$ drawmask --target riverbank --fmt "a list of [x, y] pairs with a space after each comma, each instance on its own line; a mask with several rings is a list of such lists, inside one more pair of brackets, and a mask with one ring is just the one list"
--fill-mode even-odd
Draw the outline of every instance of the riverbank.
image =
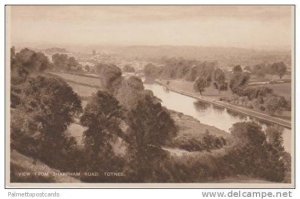
[[[222, 164], [222, 159], [227, 153], [227, 148], [233, 146], [231, 145], [235, 143], [232, 135], [226, 132], [214, 127], [213, 123], [208, 123], [213, 126], [206, 125], [205, 120], [198, 120], [196, 117], [180, 113], [182, 111], [170, 111], [171, 116], [174, 120], [176, 125], [178, 128], [178, 134], [172, 139], [188, 139], [192, 141], [203, 138], [203, 137], [208, 131], [210, 135], [221, 137], [222, 135], [226, 140], [226, 145], [221, 147], [208, 150], [192, 151], [187, 150], [177, 147], [170, 145], [166, 145], [162, 148], [167, 151], [171, 153], [170, 160], [180, 166], [179, 167], [191, 172], [191, 175], [195, 175], [200, 174], [201, 168], [205, 170], [205, 175], [203, 176], [200, 175], [197, 179], [198, 180], [206, 179], [204, 181], [216, 179], [213, 175], [221, 172], [220, 168], [224, 166], [228, 166], [228, 164]], [[80, 85], [80, 89], [76, 91], [80, 95], [82, 95], [81, 91], [84, 90], [84, 95], [88, 97], [88, 89], [96, 90], [95, 86], [88, 87], [84, 77], [80, 78], [82, 77], [71, 75], [73, 76], [69, 76], [72, 81], [67, 81], [72, 87]], [[80, 125], [74, 126], [73, 124], [73, 129], [68, 129], [70, 133], [78, 138], [81, 138], [82, 133], [78, 131], [83, 131]], [[172, 97], [168, 96], [173, 103], [178, 106], [178, 97], [173, 95]], [[217, 120], [216, 121], [215, 116], [212, 121], [216, 123], [226, 123], [224, 118]], [[191, 98], [186, 100], [186, 104], [193, 105], [194, 99]], [[232, 177], [226, 181], [231, 182], [229, 181], [236, 182], [235, 177]], [[157, 84], [151, 86], [161, 87], [158, 91], [163, 91], [163, 87]], [[253, 179], [246, 179], [242, 181], [246, 183], [248, 181], [252, 183]], [[180, 103], [183, 109], [187, 108], [184, 103]], [[98, 80], [94, 78], [95, 82], [91, 85], [97, 84]], [[162, 102], [165, 102], [164, 97], [162, 97]], [[63, 74], [57, 74], [63, 78]], [[207, 174], [209, 178], [207, 180], [206, 176]], [[187, 97], [182, 95], [182, 97], [187, 98]], [[168, 93], [174, 93], [173, 91]], [[193, 171], [197, 173], [193, 174]], [[197, 168], [200, 168], [198, 171]], [[194, 144], [195, 142], [191, 143]], [[190, 166], [195, 165], [197, 166]]]
[[[235, 105], [219, 100], [220, 96], [226, 97], [230, 95], [228, 90], [219, 95], [216, 89], [209, 88], [204, 92], [206, 96], [201, 96], [193, 91], [193, 87], [191, 82], [184, 82], [177, 80], [155, 80], [156, 83], [161, 85], [165, 87], [174, 92], [194, 98], [198, 100], [210, 103], [217, 106], [229, 109], [260, 120], [277, 124], [286, 128], [291, 129], [291, 121], [272, 116], [250, 109], [243, 107]], [[57, 75], [65, 79], [69, 83], [77, 84], [82, 87], [86, 86], [95, 89], [99, 88], [99, 79], [94, 75], [87, 74], [83, 75], [66, 73], [58, 73], [50, 72], [51, 75]], [[74, 81], [74, 77], [76, 77], [76, 81]], [[83, 88], [79, 90], [84, 90]]]
[[[291, 121], [290, 121], [275, 117], [262, 113], [243, 107], [234, 105], [223, 101], [218, 100], [220, 96], [216, 96], [216, 94], [212, 92], [211, 90], [209, 95], [204, 96], [200, 96], [200, 95], [195, 93], [192, 89], [192, 85], [188, 86], [183, 85], [179, 87], [179, 84], [176, 84], [176, 80], [155, 80], [156, 83], [161, 85], [174, 92], [191, 97], [198, 100], [205, 102], [210, 103], [216, 106], [223, 107], [243, 114], [264, 121], [274, 123], [287, 128], [291, 130]], [[228, 95], [225, 91], [223, 95]]]
[[[212, 126], [203, 123], [195, 118], [191, 116], [186, 115], [182, 113], [171, 110], [169, 110], [172, 118], [175, 122], [178, 129], [178, 134], [174, 139], [180, 141], [201, 140], [206, 133], [209, 132], [209, 134], [216, 137], [220, 137], [224, 138], [227, 142], [227, 144], [231, 143], [231, 137], [230, 133]], [[80, 97], [84, 99], [90, 97], [92, 93], [94, 93], [101, 87], [97, 86], [100, 80], [94, 77], [90, 78], [86, 75], [85, 76], [81, 76], [73, 74], [61, 73], [52, 73], [51, 75], [62, 77], [73, 89]], [[85, 129], [78, 124], [72, 124], [68, 130], [73, 136], [77, 138], [78, 143], [81, 143], [81, 135]], [[85, 106], [87, 102], [83, 99], [83, 106]], [[182, 148], [178, 150], [183, 151]], [[174, 151], [173, 149], [169, 151]]]
[[[201, 153], [207, 153], [213, 156], [219, 156], [225, 154], [225, 148], [231, 146], [234, 142], [233, 136], [229, 133], [220, 129], [216, 128], [216, 127], [201, 123], [200, 121], [196, 119], [191, 116], [186, 115], [182, 113], [171, 110], [169, 110], [171, 117], [174, 121], [177, 128], [177, 135], [172, 138], [171, 142], [163, 148], [167, 150], [172, 154], [180, 156], [185, 155], [189, 155]], [[208, 134], [215, 138], [221, 138], [225, 140], [226, 144], [219, 148], [215, 148], [211, 150], [199, 150], [201, 151], [195, 150], [187, 151], [186, 148], [192, 148], [192, 146], [186, 146], [189, 145], [193, 145], [197, 146], [197, 144], [202, 143], [205, 138], [204, 137]]]
[[[179, 88], [173, 88], [169, 87], [169, 90], [174, 90], [173, 94], [181, 95], [184, 97], [190, 97], [191, 100], [182, 101], [181, 106], [178, 107], [176, 100], [185, 100], [182, 97], [174, 95], [169, 97], [161, 93], [165, 91], [155, 87], [161, 87], [162, 88], [168, 86], [162, 82], [155, 84], [150, 84], [144, 87], [152, 86], [154, 90], [158, 91], [158, 96], [161, 97], [165, 96], [165, 101], [168, 101], [166, 107], [170, 110], [175, 110], [184, 113], [187, 107], [193, 106], [193, 99], [201, 100], [205, 102], [213, 105], [215, 110], [218, 106], [220, 110], [221, 109], [227, 108], [227, 110], [222, 112], [222, 115], [218, 114], [219, 115], [214, 114], [214, 109], [208, 116], [206, 113], [204, 117], [199, 118], [199, 111], [193, 111], [195, 107], [192, 107], [192, 113], [187, 115], [190, 115], [201, 122], [201, 124], [207, 125], [216, 126], [216, 129], [221, 129], [227, 132], [229, 132], [231, 125], [229, 120], [232, 120], [236, 122], [240, 122], [240, 119], [235, 119], [231, 117], [227, 117], [226, 113], [230, 111], [243, 117], [247, 118], [248, 114], [254, 118], [263, 118], [259, 121], [268, 121], [263, 123], [279, 123], [276, 121], [266, 119], [268, 118], [264, 115], [260, 115], [260, 117], [253, 117], [250, 113], [251, 110], [242, 111], [246, 108], [237, 107], [233, 105], [227, 104], [223, 104], [215, 99], [212, 99], [208, 97], [200, 97], [196, 95], [193, 95], [186, 91], [180, 91]], [[83, 76], [65, 73], [52, 73], [52, 75], [58, 76], [66, 80], [72, 88], [80, 95], [82, 99], [87, 99], [91, 94], [96, 92], [100, 88], [99, 83], [99, 79], [93, 77], [89, 78], [87, 75]], [[284, 146], [287, 152], [291, 153], [292, 149], [292, 136], [288, 123], [283, 133], [284, 142]], [[86, 100], [83, 100], [83, 105], [86, 106]], [[220, 122], [222, 121], [228, 121], [226, 122]], [[215, 131], [211, 131], [212, 134]], [[198, 128], [203, 128], [199, 126]], [[91, 84], [91, 86], [88, 85]]]

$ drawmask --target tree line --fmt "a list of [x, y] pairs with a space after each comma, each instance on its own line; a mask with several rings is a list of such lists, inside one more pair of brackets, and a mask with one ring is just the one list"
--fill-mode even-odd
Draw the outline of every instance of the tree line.
[[[77, 172], [98, 172], [102, 174], [107, 171], [116, 171], [124, 173], [124, 177], [90, 176], [81, 176], [80, 180], [87, 182], [200, 182], [240, 174], [264, 178], [273, 181], [283, 181], [289, 165], [285, 162], [287, 156], [283, 148], [281, 130], [276, 128], [263, 132], [258, 124], [249, 122], [239, 123], [233, 126], [232, 134], [237, 143], [227, 149], [225, 156], [215, 157], [211, 151], [226, 145], [226, 140], [220, 138], [216, 139], [208, 134], [203, 137], [202, 144], [193, 146], [191, 150], [201, 151], [205, 148], [208, 154], [204, 157], [211, 159], [210, 165], [205, 164], [203, 157], [194, 157], [190, 160], [175, 157], [163, 148], [178, 132], [177, 127], [168, 110], [162, 106], [159, 99], [154, 96], [152, 92], [144, 89], [141, 79], [136, 77], [124, 78], [120, 68], [111, 64], [99, 64], [97, 68], [102, 88], [91, 96], [86, 106], [82, 108], [81, 99], [64, 80], [41, 73], [46, 70], [43, 64], [50, 64], [41, 54], [37, 55], [41, 61], [35, 62], [36, 53], [26, 50], [27, 61], [20, 61], [16, 54], [11, 53], [11, 68], [17, 71], [26, 71], [26, 78], [23, 77], [23, 73], [14, 72], [11, 77], [20, 81], [12, 82], [13, 85], [18, 87], [18, 101], [11, 101], [11, 149], [16, 150], [43, 162], [52, 167], [62, 171]], [[74, 137], [67, 132], [68, 127], [75, 119], [79, 119], [81, 125], [86, 127], [83, 136], [83, 148], [79, 147]], [[16, 68], [15, 63], [19, 63]]]
[[274, 94], [273, 89], [266, 86], [249, 86], [248, 84], [251, 76], [255, 75], [261, 77], [267, 74], [278, 75], [280, 79], [287, 73], [287, 66], [282, 62], [278, 62], [271, 64], [258, 64], [253, 66], [249, 66], [244, 69], [239, 65], [234, 66], [231, 72], [225, 70], [217, 66], [217, 62], [202, 62], [195, 60], [188, 60], [177, 58], [173, 58], [164, 60], [164, 65], [160, 66], [156, 66], [150, 63], [144, 66], [144, 73], [147, 78], [184, 79], [182, 80], [193, 81], [193, 89], [201, 95], [205, 92], [206, 88], [213, 86], [217, 90], [220, 95], [222, 91], [227, 91], [229, 88], [233, 96], [230, 98], [221, 98], [219, 99], [250, 108], [265, 112], [272, 115], [279, 114], [285, 110], [290, 110], [291, 103], [291, 99], [286, 99], [285, 97]]

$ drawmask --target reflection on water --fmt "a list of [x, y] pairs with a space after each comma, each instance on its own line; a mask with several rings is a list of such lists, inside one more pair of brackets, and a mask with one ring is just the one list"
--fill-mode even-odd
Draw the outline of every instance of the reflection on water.
[[169, 109], [173, 110], [192, 116], [197, 119], [202, 123], [209, 125], [214, 126], [222, 130], [229, 132], [230, 127], [235, 123], [241, 121], [240, 117], [234, 116], [227, 113], [227, 111], [219, 111], [221, 110], [216, 108], [209, 104], [207, 106], [199, 103], [196, 99], [177, 93], [170, 91], [166, 92], [163, 87], [157, 84], [144, 84], [145, 88], [151, 90], [153, 94], [162, 100], [162, 105]]
[[[188, 115], [192, 116], [197, 119], [202, 123], [218, 128], [225, 131], [230, 132], [230, 129], [234, 123], [245, 121], [253, 121], [257, 122], [262, 125], [263, 128], [266, 128], [268, 124], [266, 122], [262, 122], [257, 119], [251, 118], [235, 111], [229, 110], [225, 108], [218, 107], [204, 102], [200, 102], [194, 98], [170, 91], [166, 91], [164, 87], [157, 84], [148, 84], [144, 84], [145, 88], [151, 90], [153, 94], [162, 100], [162, 105], [171, 110], [177, 111], [182, 113]], [[291, 152], [291, 132], [288, 128], [284, 128], [283, 136], [284, 140], [284, 144], [286, 151]]]
[[193, 103], [195, 108], [196, 108], [197, 111], [206, 111], [211, 105], [211, 104], [201, 101], [197, 101]]
[[215, 110], [221, 114], [223, 112], [227, 110], [226, 108], [220, 106], [212, 105]]
[[244, 121], [247, 120], [247, 116], [244, 115], [239, 113], [239, 112], [233, 110], [227, 109], [226, 108], [227, 113], [232, 116], [235, 117], [239, 118], [239, 119]]

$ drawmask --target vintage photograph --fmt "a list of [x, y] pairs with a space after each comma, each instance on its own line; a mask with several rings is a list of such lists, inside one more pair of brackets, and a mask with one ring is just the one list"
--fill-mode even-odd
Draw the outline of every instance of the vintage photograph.
[[294, 5], [124, 5], [47, 5], [7, 5], [5, 9], [6, 47], [6, 187], [90, 187], [201, 188], [294, 188], [294, 69]]

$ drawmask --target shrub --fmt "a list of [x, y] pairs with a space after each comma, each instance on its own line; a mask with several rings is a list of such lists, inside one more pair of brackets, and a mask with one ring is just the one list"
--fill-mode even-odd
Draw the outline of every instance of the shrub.
[[130, 65], [126, 65], [123, 67], [123, 71], [126, 72], [132, 73], [135, 72], [135, 68]]
[[277, 113], [279, 114], [286, 108], [287, 104], [287, 102], [284, 97], [280, 96], [273, 96], [275, 95], [268, 97], [265, 102], [265, 106], [266, 110], [269, 114], [273, 115]]
[[284, 165], [283, 158], [282, 159], [283, 150], [281, 132], [275, 132], [279, 128], [268, 128], [264, 133], [261, 127], [257, 124], [253, 122], [241, 122], [233, 125], [231, 132], [236, 140], [236, 145], [228, 149], [227, 153], [224, 157], [224, 161], [232, 173], [243, 175], [259, 177], [269, 180], [278, 182], [282, 182], [285, 176], [288, 171]]
[[221, 136], [215, 136], [210, 134], [208, 130], [205, 131], [207, 132], [203, 135], [199, 136], [183, 135], [175, 137], [172, 141], [171, 146], [189, 151], [210, 151], [214, 149], [218, 149], [221, 148], [227, 144], [226, 139]]
[[28, 80], [23, 89], [21, 95], [22, 102], [17, 106], [11, 117], [11, 133], [13, 145], [14, 148], [24, 153], [40, 159], [56, 168], [65, 168], [63, 155], [66, 153], [72, 149], [76, 143], [72, 137], [68, 137], [65, 132], [69, 124], [73, 121], [73, 117], [78, 115], [81, 111], [81, 102], [79, 97], [66, 82], [61, 79], [55, 78], [49, 78], [42, 76], [38, 76]]

